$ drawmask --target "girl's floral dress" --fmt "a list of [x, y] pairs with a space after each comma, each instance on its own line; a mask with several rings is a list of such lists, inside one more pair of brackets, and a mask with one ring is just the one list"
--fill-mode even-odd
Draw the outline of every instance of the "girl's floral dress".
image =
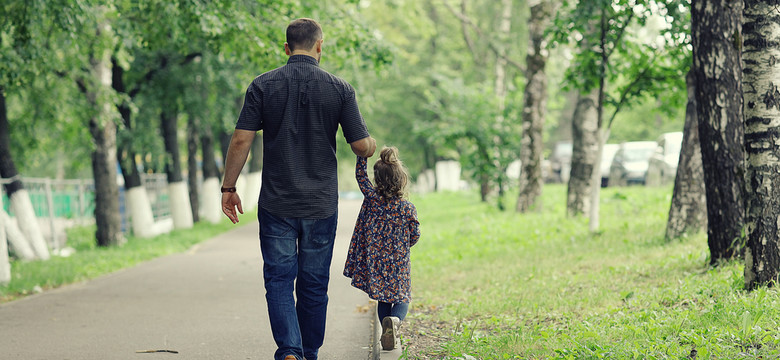
[[356, 175], [364, 200], [356, 223], [345, 266], [344, 275], [351, 278], [353, 286], [366, 292], [371, 299], [389, 303], [410, 303], [410, 248], [420, 239], [419, 224], [414, 204], [400, 197], [387, 202], [377, 194], [366, 173], [367, 158], [357, 157]]

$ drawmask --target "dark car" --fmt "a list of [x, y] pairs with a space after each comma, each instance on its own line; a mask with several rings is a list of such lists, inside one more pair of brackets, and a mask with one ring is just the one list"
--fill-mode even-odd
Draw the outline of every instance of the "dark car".
[[656, 141], [637, 141], [635, 142], [626, 142], [621, 144], [613, 159], [610, 169], [609, 181], [609, 185], [624, 186], [634, 184], [645, 184], [649, 161], [657, 146]]

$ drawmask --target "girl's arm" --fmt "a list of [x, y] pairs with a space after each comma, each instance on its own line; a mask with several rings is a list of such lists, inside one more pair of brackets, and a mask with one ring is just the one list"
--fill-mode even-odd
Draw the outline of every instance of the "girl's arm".
[[411, 204], [410, 213], [409, 229], [410, 231], [410, 247], [415, 245], [418, 241], [420, 237], [419, 222], [417, 216], [416, 208]]
[[367, 167], [367, 158], [357, 156], [356, 169], [356, 178], [361, 191], [366, 198], [371, 197], [375, 194], [373, 186], [370, 181], [368, 177], [366, 169]]

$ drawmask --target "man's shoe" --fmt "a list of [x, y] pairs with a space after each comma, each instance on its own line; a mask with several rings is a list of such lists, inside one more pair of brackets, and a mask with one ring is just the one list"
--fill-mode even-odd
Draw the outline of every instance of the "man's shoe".
[[288, 355], [283, 359], [286, 360], [297, 360], [297, 358], [293, 355]]
[[380, 340], [383, 350], [391, 350], [395, 349], [396, 344], [398, 341], [398, 328], [400, 324], [400, 319], [397, 317], [389, 316], [382, 319], [382, 334]]

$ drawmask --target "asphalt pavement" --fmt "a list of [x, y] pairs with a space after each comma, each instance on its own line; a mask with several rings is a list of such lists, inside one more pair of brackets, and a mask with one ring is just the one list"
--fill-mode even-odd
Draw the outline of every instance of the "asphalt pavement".
[[[256, 219], [244, 216], [235, 229], [197, 245], [185, 253], [158, 258], [124, 270], [86, 282], [67, 286], [0, 305], [0, 359], [8, 360], [19, 359], [72, 359], [76, 360], [105, 359], [272, 359], [276, 348], [271, 335], [262, 281], [262, 262], [260, 254]], [[338, 229], [332, 265], [326, 337], [319, 358], [323, 360], [363, 360], [371, 357], [372, 326], [371, 319], [374, 314], [364, 293], [352, 287], [342, 273], [350, 238], [361, 200], [340, 200]], [[144, 353], [136, 351], [165, 351]]]

